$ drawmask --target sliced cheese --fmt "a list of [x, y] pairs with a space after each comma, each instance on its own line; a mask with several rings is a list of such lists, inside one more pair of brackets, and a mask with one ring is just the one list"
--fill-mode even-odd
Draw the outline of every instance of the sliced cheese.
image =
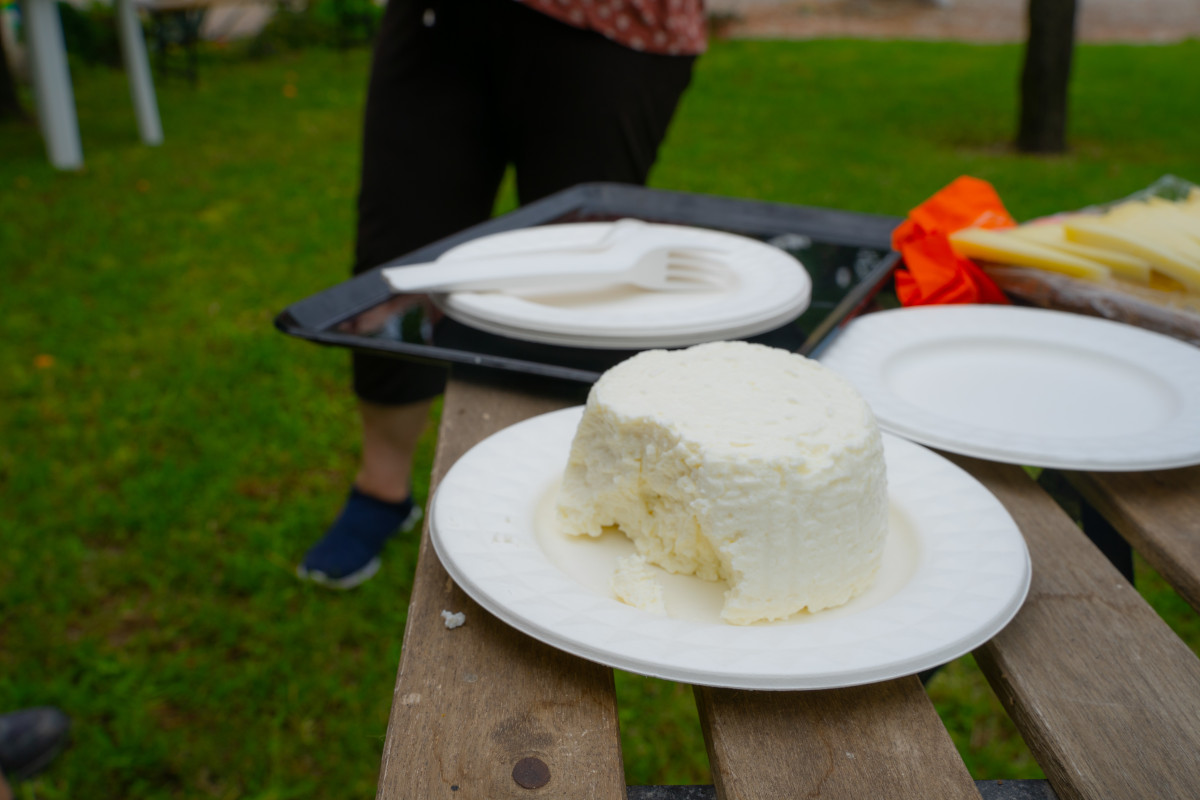
[[1157, 271], [1153, 271], [1148, 287], [1151, 289], [1164, 292], [1187, 292], [1187, 287], [1175, 279], [1167, 276]]
[[1101, 219], [1121, 229], [1149, 238], [1191, 260], [1200, 262], [1200, 241], [1193, 239], [1186, 230], [1172, 222], [1165, 209], [1160, 209], [1143, 202], [1136, 202], [1117, 206], [1107, 212]]
[[1200, 187], [1193, 187], [1189, 192], [1186, 198], [1180, 202], [1181, 209], [1187, 213], [1194, 215], [1200, 216]]
[[1032, 267], [1092, 280], [1102, 280], [1110, 277], [1110, 270], [1102, 263], [1058, 250], [1036, 242], [1030, 241], [995, 230], [979, 228], [966, 228], [948, 235], [952, 250], [964, 257], [1001, 264]]
[[1005, 234], [1043, 245], [1105, 265], [1116, 275], [1131, 281], [1146, 284], [1151, 280], [1151, 264], [1143, 258], [1121, 252], [1082, 244], [1067, 239], [1062, 222], [1028, 224], [1005, 230]]
[[1131, 254], [1149, 261], [1154, 268], [1192, 288], [1200, 288], [1200, 260], [1192, 259], [1165, 244], [1154, 230], [1133, 230], [1117, 225], [1102, 217], [1086, 218], [1081, 217], [1064, 221], [1064, 230], [1068, 239], [1082, 244], [1112, 249]]
[[1156, 218], [1162, 221], [1162, 223], [1179, 230], [1200, 244], [1200, 214], [1190, 214], [1185, 210], [1184, 204], [1173, 202], [1164, 198], [1155, 197], [1147, 200], [1147, 204]]

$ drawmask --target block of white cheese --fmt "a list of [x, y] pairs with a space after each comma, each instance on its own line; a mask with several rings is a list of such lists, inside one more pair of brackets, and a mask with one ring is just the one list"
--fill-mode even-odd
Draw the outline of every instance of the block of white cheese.
[[728, 583], [721, 619], [734, 625], [786, 618], [804, 609], [815, 611], [843, 604], [870, 586], [880, 566], [887, 532], [887, 488], [881, 436], [869, 406], [848, 382], [818, 363], [783, 350], [741, 342], [716, 342], [674, 351], [645, 351], [609, 369], [593, 387], [572, 444], [558, 500], [559, 525], [568, 534], [597, 536], [613, 525], [630, 538], [643, 559], [668, 571]]

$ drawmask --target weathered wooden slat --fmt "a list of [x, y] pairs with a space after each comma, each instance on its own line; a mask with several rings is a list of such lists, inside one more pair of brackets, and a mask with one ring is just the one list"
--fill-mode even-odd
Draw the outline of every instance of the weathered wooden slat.
[[707, 745], [714, 782], [721, 800], [819, 797], [825, 800], [872, 798], [979, 798], [978, 791], [917, 677], [912, 677], [842, 690], [798, 692], [755, 692], [695, 687], [695, 691]]
[[[975, 785], [983, 800], [1057, 800], [1048, 782], [1043, 779], [1023, 779], [1021, 780], [976, 780]], [[717, 800], [716, 788], [711, 785], [687, 785], [683, 786], [628, 786], [628, 800]]]
[[1067, 473], [1066, 476], [1092, 506], [1107, 519], [1144, 558], [1159, 572], [1194, 609], [1200, 610], [1200, 467], [1156, 472], [1128, 473]]
[[1033, 580], [1028, 600], [1011, 624], [974, 653], [981, 667], [1061, 799], [1134, 800], [1196, 797], [1200, 781], [1200, 661], [1087, 539], [1065, 513], [1020, 468], [954, 456], [954, 460], [989, 487], [1007, 507], [1026, 537], [1033, 564]]
[[[470, 601], [443, 570], [427, 534], [423, 536], [382, 763], [377, 798], [391, 800], [437, 797], [496, 798], [548, 796], [578, 798], [624, 798], [625, 790], [612, 671], [545, 646], [504, 624]], [[447, 389], [433, 478], [436, 485], [456, 459], [482, 438], [516, 421], [566, 405], [564, 400], [453, 380]], [[466, 613], [466, 625], [452, 630], [445, 627], [442, 610]]]

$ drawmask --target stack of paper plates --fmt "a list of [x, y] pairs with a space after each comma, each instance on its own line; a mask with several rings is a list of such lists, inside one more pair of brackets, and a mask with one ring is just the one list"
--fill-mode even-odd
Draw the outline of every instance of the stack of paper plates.
[[[811, 297], [811, 279], [799, 261], [789, 253], [754, 239], [718, 231], [674, 225], [647, 224], [634, 233], [650, 247], [669, 246], [704, 248], [729, 265], [732, 278], [727, 288], [700, 292], [653, 292], [630, 286], [557, 294], [473, 292], [433, 295], [433, 301], [453, 320], [488, 332], [526, 341], [585, 348], [637, 348], [685, 346], [707, 341], [749, 337], [787, 324], [806, 309]], [[441, 260], [517, 254], [532, 251], [562, 251], [564, 260], [572, 258], [572, 252], [601, 241], [613, 223], [574, 223], [527, 228], [476, 239], [445, 252]]]

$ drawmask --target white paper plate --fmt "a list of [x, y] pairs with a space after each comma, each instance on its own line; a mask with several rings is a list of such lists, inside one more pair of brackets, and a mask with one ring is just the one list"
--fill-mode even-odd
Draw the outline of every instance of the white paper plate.
[[709, 341], [747, 338], [782, 326], [795, 319], [803, 310], [787, 309], [777, 316], [741, 325], [732, 325], [721, 329], [692, 331], [674, 334], [656, 333], [621, 335], [570, 334], [527, 330], [499, 323], [483, 318], [478, 318], [458, 308], [452, 315], [456, 321], [486, 332], [517, 339], [561, 346], [591, 349], [638, 349], [684, 347]]
[[466, 453], [444, 477], [431, 504], [430, 527], [434, 547], [450, 575], [475, 601], [512, 626], [548, 644], [593, 661], [640, 674], [695, 684], [736, 688], [778, 690], [844, 687], [909, 675], [951, 660], [987, 641], [1015, 615], [1029, 589], [1030, 565], [1025, 543], [1011, 517], [988, 490], [949, 461], [913, 443], [885, 435], [891, 509], [884, 569], [872, 590], [842, 607], [770, 624], [735, 626], [718, 621], [723, 585], [661, 572], [670, 617], [660, 616], [622, 604], [611, 595], [607, 585], [619, 557], [634, 550], [622, 535], [608, 535], [597, 540], [565, 536], [554, 528], [554, 496], [582, 410], [576, 407], [533, 418], [496, 433]]
[[864, 395], [885, 430], [943, 450], [1005, 463], [1097, 471], [1138, 471], [1200, 464], [1200, 349], [1159, 334], [1109, 320], [1061, 312], [1011, 306], [965, 305], [903, 308], [870, 314], [851, 321], [819, 358], [822, 363], [849, 379]]
[[[752, 336], [786, 324], [807, 309], [811, 296], [811, 278], [794, 255], [751, 238], [701, 228], [647, 223], [637, 235], [653, 243], [716, 249], [734, 272], [734, 285], [723, 291], [675, 293], [646, 291], [631, 287], [548, 295], [484, 292], [467, 292], [432, 295], [432, 299], [448, 316], [466, 325], [513, 338], [551, 344], [598, 348], [625, 347], [635, 348], [683, 346], [712, 340]], [[444, 260], [547, 249], [576, 247], [601, 240], [613, 223], [573, 223], [526, 228], [475, 239], [445, 252]]]

